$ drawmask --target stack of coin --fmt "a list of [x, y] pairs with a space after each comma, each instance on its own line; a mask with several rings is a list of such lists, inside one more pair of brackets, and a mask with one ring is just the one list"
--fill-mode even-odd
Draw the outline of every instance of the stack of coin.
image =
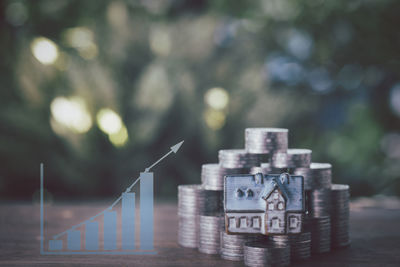
[[228, 234], [224, 231], [221, 231], [221, 258], [228, 260], [237, 261], [242, 261], [244, 257], [244, 252], [243, 247], [246, 242], [253, 241], [259, 239], [265, 239], [265, 236], [261, 235], [253, 235], [239, 234], [241, 235], [233, 234]]
[[201, 189], [202, 193], [198, 203], [199, 209], [199, 214], [219, 213], [222, 214], [223, 212], [223, 190], [209, 190]]
[[309, 232], [302, 232], [302, 233], [290, 236], [291, 241], [291, 260], [294, 261], [304, 260], [310, 258], [311, 256], [311, 233]]
[[270, 163], [272, 168], [281, 169], [283, 169], [287, 168], [287, 152], [285, 151], [276, 151], [271, 153], [271, 158]]
[[311, 163], [311, 155], [312, 151], [308, 149], [288, 149], [287, 152], [287, 167], [290, 168], [296, 168], [309, 167]]
[[202, 184], [205, 190], [223, 190], [224, 184], [224, 179], [225, 175], [232, 174], [241, 174], [248, 173], [248, 169], [238, 168], [224, 168], [219, 164], [215, 163], [212, 163], [208, 164], [203, 164], [202, 166], [201, 177]]
[[331, 244], [334, 248], [347, 246], [350, 244], [349, 229], [349, 200], [350, 194], [348, 185], [338, 184], [332, 184], [331, 191]]
[[219, 161], [223, 168], [250, 168], [254, 166], [259, 166], [261, 162], [260, 161], [259, 156], [256, 154], [251, 154], [247, 152], [243, 149], [226, 149], [222, 150], [219, 150]]
[[282, 246], [274, 245], [269, 242], [261, 241], [251, 241], [246, 243], [245, 242], [244, 251], [244, 261], [245, 265], [253, 267], [264, 266], [290, 266], [290, 246]]
[[290, 236], [288, 235], [272, 235], [268, 236], [269, 243], [270, 243], [276, 246], [290, 246]]
[[198, 248], [201, 253], [212, 254], [220, 254], [220, 233], [224, 228], [224, 217], [219, 214], [209, 214], [207, 215], [200, 215], [199, 224], [199, 244]]
[[201, 202], [204, 201], [204, 191], [200, 185], [178, 185], [178, 214], [179, 218], [178, 233], [178, 242], [181, 246], [185, 247], [196, 248], [198, 245], [198, 234], [199, 230], [198, 219], [198, 215], [203, 212]]
[[260, 163], [266, 163], [270, 162], [270, 154], [264, 153], [249, 153], [255, 155], [256, 155]]
[[325, 189], [330, 189], [331, 185], [332, 175], [332, 170], [331, 172], [332, 165], [328, 163], [311, 163], [310, 166], [310, 170], [311, 174], [310, 177], [312, 181], [311, 182], [311, 189], [322, 189], [327, 188]]
[[292, 235], [279, 235], [269, 236], [270, 243], [274, 245], [283, 246], [290, 246], [291, 256], [291, 260], [294, 261], [303, 260], [309, 258], [311, 255], [311, 232], [301, 232], [303, 233]]
[[271, 168], [269, 163], [261, 163], [260, 166], [255, 166], [250, 169], [250, 173], [253, 174], [261, 173], [265, 175], [271, 173]]
[[198, 218], [197, 220], [198, 215], [180, 215], [179, 217], [178, 228], [178, 242], [180, 246], [191, 248], [197, 248], [198, 246]]
[[311, 171], [309, 167], [302, 167], [300, 168], [292, 168], [290, 171], [291, 174], [295, 175], [299, 175], [303, 176], [304, 180], [304, 189], [307, 190], [312, 190], [314, 185], [312, 181], [313, 181], [311, 175]]
[[268, 153], [278, 151], [286, 151], [288, 147], [288, 130], [279, 128], [246, 128], [245, 131], [245, 144], [246, 150], [250, 153]]
[[[307, 149], [288, 149], [288, 130], [275, 128], [247, 128], [245, 132], [245, 149], [227, 149], [218, 151], [219, 163], [202, 164], [201, 179], [203, 185], [183, 185], [178, 187], [178, 208], [179, 222], [178, 241], [181, 246], [187, 247], [198, 248], [200, 252], [210, 254], [220, 254], [223, 259], [238, 261], [244, 260], [245, 264], [249, 266], [287, 266], [292, 261], [304, 260], [310, 258], [311, 253], [321, 253], [330, 251], [331, 247], [342, 247], [350, 244], [349, 231], [349, 185], [331, 184], [332, 176], [332, 165], [327, 163], [311, 163], [312, 150]], [[234, 235], [227, 234], [224, 230], [223, 192], [225, 175], [236, 174], [280, 174], [285, 172], [303, 176], [304, 182], [306, 213], [304, 217], [303, 230], [301, 234], [281, 235], [250, 235], [246, 234]]]
[[306, 190], [307, 200], [307, 209], [309, 214], [313, 217], [319, 217], [328, 216], [330, 215], [331, 197], [331, 189], [317, 189], [315, 190]]
[[331, 235], [330, 230], [331, 230], [330, 221], [330, 216], [325, 216], [317, 218], [313, 217], [307, 217], [305, 221], [305, 230], [311, 232], [311, 249], [312, 253], [322, 253], [330, 251], [330, 239]]

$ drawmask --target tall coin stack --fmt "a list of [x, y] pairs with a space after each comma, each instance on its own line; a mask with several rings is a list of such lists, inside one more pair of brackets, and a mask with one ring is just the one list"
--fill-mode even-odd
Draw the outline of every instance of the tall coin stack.
[[330, 226], [330, 221], [331, 189], [330, 191], [332, 177], [331, 164], [327, 163], [310, 163], [310, 174], [307, 184], [312, 190], [306, 190], [307, 208], [308, 215], [310, 216], [310, 221], [311, 225], [317, 225], [311, 229], [312, 240], [312, 253], [321, 253], [330, 251]]
[[178, 185], [178, 215], [179, 219], [178, 232], [178, 242], [181, 246], [186, 247], [193, 248], [197, 248], [198, 244], [198, 237], [199, 229], [198, 216], [202, 211], [200, 205], [204, 200], [204, 196], [203, 191], [201, 185]]
[[350, 245], [349, 230], [349, 198], [350, 194], [348, 185], [338, 184], [332, 184], [331, 191], [331, 243], [333, 248], [344, 247]]

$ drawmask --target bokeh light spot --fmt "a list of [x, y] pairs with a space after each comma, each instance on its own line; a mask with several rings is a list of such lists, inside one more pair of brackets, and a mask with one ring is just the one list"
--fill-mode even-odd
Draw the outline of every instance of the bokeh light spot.
[[54, 42], [47, 38], [43, 37], [38, 37], [33, 40], [31, 44], [31, 50], [35, 58], [40, 62], [45, 65], [49, 65], [54, 63], [57, 60], [58, 56], [58, 48], [56, 44]]
[[92, 119], [88, 110], [86, 104], [82, 98], [78, 97], [64, 98], [66, 97], [56, 97], [52, 102], [50, 107], [51, 109], [51, 113], [56, 122], [66, 127], [76, 133], [85, 133], [91, 128], [92, 124]]
[[331, 79], [328, 71], [324, 68], [318, 68], [309, 72], [307, 76], [309, 84], [313, 90], [319, 93], [326, 93], [332, 90], [333, 83]]
[[204, 119], [207, 125], [207, 126], [213, 130], [218, 130], [222, 128], [224, 126], [226, 118], [226, 115], [221, 111], [216, 110], [212, 109], [208, 109], [204, 114]]
[[217, 87], [216, 88], [212, 88], [207, 91], [204, 97], [206, 104], [212, 108], [217, 110], [221, 110], [226, 108], [229, 102], [229, 96], [228, 92], [225, 89]]
[[113, 1], [108, 5], [107, 10], [107, 18], [110, 24], [116, 27], [120, 27], [127, 23], [129, 16], [127, 8], [125, 3], [121, 1]]
[[170, 53], [171, 47], [171, 40], [169, 32], [167, 28], [166, 27], [154, 26], [156, 27], [152, 27], [150, 32], [149, 39], [150, 47], [153, 53], [160, 56], [166, 56]]
[[287, 43], [287, 48], [290, 52], [293, 55], [299, 59], [304, 60], [308, 58], [311, 54], [313, 46], [313, 41], [311, 37], [308, 33], [304, 32], [301, 32], [297, 30], [294, 30], [290, 32], [290, 34], [289, 39]]
[[109, 139], [112, 144], [117, 147], [121, 147], [125, 145], [127, 143], [128, 139], [128, 132], [125, 126], [122, 126], [118, 132], [111, 134], [109, 134]]
[[266, 60], [265, 67], [265, 72], [270, 81], [275, 82], [283, 82], [291, 86], [297, 85], [299, 83], [304, 79], [305, 73], [304, 69], [301, 65], [289, 58], [285, 56], [276, 55], [272, 55]]
[[114, 111], [108, 108], [103, 108], [105, 109], [102, 109], [98, 112], [96, 117], [99, 128], [105, 133], [110, 135], [112, 134], [116, 134], [120, 131], [123, 126], [122, 120], [121, 119], [119, 115]]
[[171, 85], [168, 74], [164, 66], [157, 64], [152, 64], [146, 69], [141, 78], [139, 84], [139, 89], [136, 94], [134, 101], [136, 102], [136, 106], [142, 109], [142, 108], [155, 113], [161, 114], [165, 111], [171, 106], [173, 102], [173, 98], [174, 94]]
[[94, 34], [91, 30], [86, 27], [74, 27], [66, 30], [64, 35], [65, 41], [68, 45], [78, 50], [79, 54], [85, 59], [92, 59], [96, 57], [98, 53], [98, 48], [94, 41]]

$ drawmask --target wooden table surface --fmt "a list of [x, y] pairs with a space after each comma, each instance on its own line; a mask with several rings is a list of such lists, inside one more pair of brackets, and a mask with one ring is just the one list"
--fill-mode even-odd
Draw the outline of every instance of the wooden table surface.
[[[217, 256], [204, 255], [193, 249], [183, 248], [177, 245], [177, 225], [178, 221], [176, 204], [157, 204], [155, 208], [155, 247], [157, 251], [157, 255], [93, 255], [73, 256], [39, 255], [40, 242], [39, 213], [39, 205], [8, 203], [0, 205], [0, 265], [7, 266], [128, 266], [243, 266], [243, 263], [222, 260]], [[351, 209], [351, 235], [352, 241], [351, 246], [346, 249], [336, 250], [326, 254], [314, 256], [309, 260], [301, 263], [291, 264], [296, 266], [400, 266], [400, 209], [366, 208]], [[61, 232], [93, 215], [106, 206], [98, 203], [88, 203], [84, 204], [72, 204], [46, 205], [46, 237]]]

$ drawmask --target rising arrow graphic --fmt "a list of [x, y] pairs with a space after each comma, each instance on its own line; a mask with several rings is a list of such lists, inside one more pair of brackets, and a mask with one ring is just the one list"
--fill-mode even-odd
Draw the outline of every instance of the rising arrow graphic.
[[[150, 166], [144, 170], [147, 172], [156, 165], [170, 154], [173, 153], [177, 153], [177, 152], [182, 145], [184, 141], [182, 141], [177, 144], [171, 147], [169, 152], [167, 153], [162, 157]], [[132, 185], [127, 188], [125, 192], [129, 192], [136, 183], [140, 180], [140, 176], [139, 176]]]
[[177, 153], [177, 152], [182, 145], [184, 141], [181, 141], [181, 142], [175, 145], [170, 148], [171, 150], [162, 157], [157, 161], [154, 163], [149, 167], [145, 169], [145, 172], [147, 172], [161, 161], [166, 157], [173, 152], [173, 153]]
[[[169, 148], [171, 150], [154, 163], [145, 169], [145, 172], [147, 172], [165, 158], [172, 153], [177, 153], [177, 152], [180, 148], [184, 142], [184, 140]], [[122, 193], [114, 202], [113, 204], [101, 212], [97, 214], [94, 216], [90, 217], [90, 220], [92, 220], [103, 214], [107, 211], [112, 209], [122, 198]], [[84, 224], [87, 220], [84, 221], [78, 224], [63, 232], [53, 236], [54, 240], [65, 234], [70, 230], [73, 230], [80, 226]], [[131, 190], [135, 184], [139, 181], [140, 181], [140, 175], [125, 191], [126, 193], [131, 191]]]

